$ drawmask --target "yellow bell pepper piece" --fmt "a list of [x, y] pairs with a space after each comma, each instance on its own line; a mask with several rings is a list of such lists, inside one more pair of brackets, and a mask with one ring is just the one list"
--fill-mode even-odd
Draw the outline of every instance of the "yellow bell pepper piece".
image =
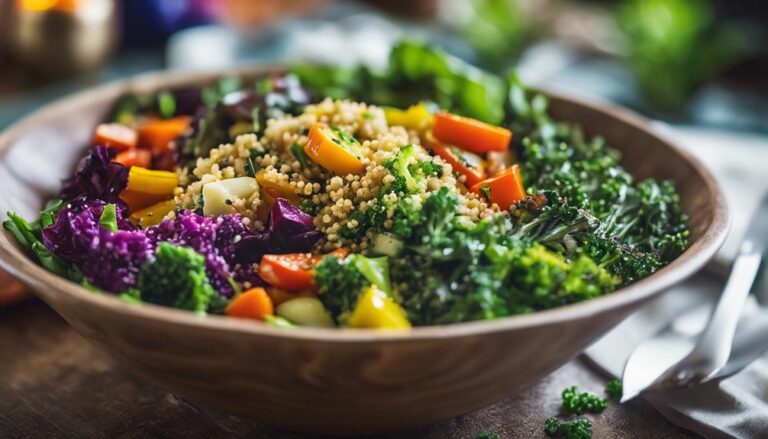
[[308, 135], [308, 140], [304, 147], [305, 153], [315, 162], [324, 168], [339, 175], [358, 174], [362, 173], [364, 166], [360, 158], [359, 150], [360, 144], [355, 138], [322, 123], [318, 122], [312, 126]]
[[374, 286], [372, 286], [363, 292], [348, 320], [349, 326], [355, 328], [392, 329], [408, 329], [412, 327], [406, 316], [405, 311], [385, 293]]
[[157, 170], [151, 170], [144, 168], [135, 166], [130, 168], [127, 189], [134, 192], [139, 192], [147, 194], [166, 195], [172, 195], [175, 189], [178, 185], [178, 175], [173, 172]]
[[393, 126], [402, 126], [408, 129], [419, 131], [424, 131], [432, 125], [433, 117], [426, 106], [423, 102], [412, 106], [405, 110], [391, 107], [385, 107], [384, 112], [388, 125]]
[[167, 214], [174, 210], [176, 205], [174, 199], [163, 201], [141, 210], [131, 213], [131, 219], [143, 227], [153, 226], [159, 224]]

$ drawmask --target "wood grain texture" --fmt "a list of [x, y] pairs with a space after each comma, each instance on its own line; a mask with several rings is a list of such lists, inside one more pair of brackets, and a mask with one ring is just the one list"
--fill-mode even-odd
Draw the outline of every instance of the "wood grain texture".
[[[69, 437], [92, 438], [143, 437], [161, 438], [232, 437], [304, 439], [319, 437], [279, 430], [199, 405], [164, 391], [130, 372], [119, 363], [86, 341], [45, 305], [38, 301], [29, 301], [0, 311], [0, 436], [7, 438], [50, 438]], [[592, 371], [580, 361], [575, 360], [562, 367], [533, 386], [480, 411], [448, 420], [421, 429], [369, 437], [385, 439], [449, 439], [453, 438], [472, 439], [481, 430], [496, 431], [504, 439], [543, 438], [543, 420], [558, 413], [559, 395], [563, 388], [573, 385], [599, 393], [606, 378]], [[612, 403], [603, 414], [593, 416], [595, 438], [659, 439], [664, 438], [692, 438], [697, 436], [673, 426], [646, 403], [637, 401], [627, 406]]]
[[[605, 297], [544, 312], [491, 321], [418, 328], [407, 332], [387, 333], [365, 330], [307, 329], [282, 330], [255, 323], [217, 316], [202, 317], [187, 312], [150, 305], [131, 306], [111, 296], [95, 294], [57, 277], [34, 264], [4, 234], [0, 234], [0, 265], [29, 285], [83, 336], [161, 387], [216, 408], [294, 430], [358, 434], [416, 427], [477, 410], [515, 393], [563, 365], [645, 301], [700, 269], [712, 256], [724, 239], [729, 219], [721, 191], [704, 167], [654, 130], [644, 120], [619, 109], [553, 96], [553, 112], [559, 117], [582, 124], [588, 133], [599, 133], [625, 154], [627, 166], [639, 175], [674, 179], [681, 191], [683, 206], [692, 219], [692, 244], [689, 250], [656, 274]], [[0, 136], [0, 185], [14, 190], [0, 192], [0, 215], [9, 209], [33, 216], [50, 192], [57, 190], [63, 177], [69, 174], [92, 130], [116, 97], [130, 89], [149, 90], [204, 81], [213, 75], [166, 73], [100, 87], [54, 104], [14, 125]], [[36, 157], [56, 158], [42, 161]]]

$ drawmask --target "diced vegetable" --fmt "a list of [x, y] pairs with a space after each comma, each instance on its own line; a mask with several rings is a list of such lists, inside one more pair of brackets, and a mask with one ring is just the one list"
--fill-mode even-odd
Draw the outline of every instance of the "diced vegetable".
[[280, 288], [288, 290], [302, 290], [315, 288], [313, 270], [323, 257], [330, 255], [343, 259], [347, 253], [344, 249], [338, 249], [326, 255], [315, 255], [308, 253], [276, 254], [264, 255], [259, 265], [259, 276], [271, 285]]
[[455, 145], [465, 150], [480, 154], [492, 151], [503, 151], [508, 149], [512, 136], [512, 132], [504, 128], [488, 124], [475, 119], [460, 116], [445, 112], [438, 112], [435, 116], [433, 128], [433, 133], [436, 139], [442, 142]]
[[301, 297], [315, 297], [316, 293], [311, 290], [290, 291], [280, 288], [271, 286], [269, 287], [265, 287], [265, 289], [272, 300], [275, 306], [279, 305], [290, 300]]
[[314, 297], [300, 297], [285, 302], [277, 306], [276, 314], [294, 323], [302, 326], [319, 327], [333, 327], [334, 323], [330, 313], [326, 310], [321, 301]]
[[135, 129], [119, 123], [105, 123], [97, 126], [92, 142], [93, 145], [101, 145], [117, 149], [121, 151], [128, 150], [136, 148], [138, 139], [138, 135]]
[[188, 116], [179, 116], [168, 119], [153, 119], [144, 123], [139, 127], [138, 134], [140, 145], [149, 149], [155, 154], [163, 154], [170, 150], [170, 142], [174, 141], [181, 136], [184, 132], [188, 130], [192, 119]]
[[391, 107], [384, 108], [385, 117], [389, 126], [393, 126], [397, 125], [420, 132], [426, 130], [432, 123], [433, 117], [426, 105], [423, 102], [412, 106], [405, 110]]
[[350, 257], [355, 259], [351, 260], [360, 273], [373, 285], [377, 287], [390, 296], [392, 292], [391, 286], [388, 260], [386, 256], [371, 258], [366, 257], [359, 254], [356, 254]]
[[152, 155], [149, 150], [139, 149], [131, 149], [119, 152], [113, 160], [114, 161], [130, 168], [134, 166], [145, 168], [149, 168], [151, 165]]
[[127, 187], [127, 190], [146, 194], [161, 195], [165, 196], [173, 194], [174, 189], [178, 186], [178, 176], [176, 173], [167, 171], [151, 170], [144, 168], [135, 166], [130, 169]]
[[512, 167], [492, 177], [477, 183], [471, 187], [471, 191], [484, 197], [488, 202], [495, 203], [503, 210], [507, 210], [511, 206], [525, 199], [526, 193], [523, 184], [519, 166], [514, 164]]
[[128, 190], [124, 190], [119, 194], [119, 198], [127, 204], [130, 212], [136, 212], [163, 201], [170, 196], [166, 195], [150, 194]]
[[257, 217], [265, 222], [269, 214], [278, 197], [288, 200], [292, 204], [297, 206], [300, 202], [300, 198], [292, 187], [286, 182], [276, 182], [268, 179], [266, 170], [262, 169], [254, 175], [259, 186], [262, 203], [259, 207], [257, 213]]
[[203, 199], [203, 216], [214, 216], [230, 214], [234, 213], [233, 201], [237, 199], [247, 199], [259, 189], [256, 179], [250, 177], [237, 177], [204, 184], [202, 191]]
[[371, 286], [361, 294], [355, 307], [349, 318], [348, 323], [350, 327], [357, 328], [388, 329], [409, 329], [411, 325], [406, 316], [405, 311], [384, 292], [380, 290], [375, 286]]
[[235, 297], [226, 308], [225, 315], [236, 317], [263, 320], [268, 316], [274, 314], [274, 307], [271, 299], [263, 287], [257, 287], [248, 290]]
[[361, 160], [359, 150], [360, 144], [355, 138], [333, 127], [317, 122], [311, 128], [304, 149], [309, 158], [324, 168], [339, 175], [358, 174], [362, 173], [364, 166]]
[[391, 235], [384, 233], [379, 233], [374, 238], [374, 243], [372, 249], [372, 253], [393, 257], [400, 253], [403, 247], [404, 243]]
[[160, 202], [140, 210], [134, 211], [131, 215], [131, 219], [140, 225], [144, 228], [155, 225], [160, 223], [166, 215], [175, 209], [175, 201], [172, 199]]
[[100, 226], [112, 232], [116, 232], [118, 229], [116, 208], [115, 204], [108, 204], [104, 206], [104, 207], [100, 216], [99, 221]]
[[436, 154], [451, 165], [454, 171], [466, 177], [466, 186], [470, 187], [486, 178], [485, 161], [477, 154], [437, 142], [432, 142], [429, 146]]

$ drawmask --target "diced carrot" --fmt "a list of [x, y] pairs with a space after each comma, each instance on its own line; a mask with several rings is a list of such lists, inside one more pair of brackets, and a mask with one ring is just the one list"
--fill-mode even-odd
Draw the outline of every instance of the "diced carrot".
[[178, 116], [170, 119], [151, 119], [145, 122], [140, 126], [138, 131], [139, 145], [149, 149], [156, 155], [160, 155], [173, 150], [171, 143], [181, 136], [189, 127], [192, 119], [188, 116]]
[[436, 139], [442, 142], [455, 145], [461, 148], [478, 154], [482, 154], [491, 151], [503, 151], [508, 149], [512, 136], [512, 132], [504, 128], [488, 124], [475, 119], [460, 116], [445, 112], [437, 112], [434, 118], [433, 133]]
[[526, 193], [523, 184], [519, 166], [516, 164], [510, 168], [494, 176], [479, 182], [472, 186], [470, 190], [475, 193], [485, 198], [490, 202], [497, 204], [501, 209], [506, 210], [514, 204], [525, 199]]
[[123, 124], [115, 123], [105, 123], [97, 126], [92, 141], [92, 145], [101, 145], [117, 149], [120, 151], [135, 149], [137, 145], [138, 135], [136, 130]]
[[236, 317], [263, 320], [268, 316], [274, 314], [274, 305], [271, 298], [267, 293], [264, 288], [257, 287], [248, 290], [240, 294], [231, 301], [225, 311], [226, 315]]
[[468, 151], [464, 151], [452, 146], [448, 146], [438, 142], [430, 142], [429, 148], [451, 165], [453, 170], [466, 177], [466, 186], [470, 187], [482, 180], [486, 177], [485, 167], [485, 161], [478, 155]]
[[119, 152], [113, 161], [114, 161], [128, 167], [136, 166], [146, 168], [150, 167], [152, 157], [150, 151], [141, 149], [131, 149]]

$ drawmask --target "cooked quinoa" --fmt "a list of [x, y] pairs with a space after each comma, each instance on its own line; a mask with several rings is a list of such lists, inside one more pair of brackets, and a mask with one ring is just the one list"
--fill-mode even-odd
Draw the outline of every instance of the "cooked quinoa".
[[[357, 221], [348, 217], [353, 210], [365, 211], [378, 202], [377, 196], [381, 188], [393, 182], [394, 178], [384, 166], [404, 146], [413, 144], [412, 162], [431, 160], [441, 165], [444, 171], [440, 174], [428, 176], [425, 184], [418, 193], [409, 195], [391, 193], [385, 197], [407, 197], [406, 202], [421, 204], [431, 192], [444, 186], [455, 187], [459, 200], [459, 212], [465, 219], [473, 222], [499, 211], [498, 206], [489, 204], [482, 198], [468, 191], [464, 183], [464, 177], [456, 178], [451, 165], [422, 146], [418, 133], [400, 126], [389, 126], [381, 108], [353, 101], [326, 99], [318, 104], [308, 105], [301, 114], [268, 120], [264, 133], [260, 138], [253, 134], [239, 135], [232, 144], [224, 144], [211, 150], [207, 157], [198, 158], [192, 170], [179, 169], [180, 185], [175, 192], [175, 201], [180, 208], [194, 209], [200, 206], [203, 185], [213, 182], [238, 177], [256, 176], [260, 185], [266, 184], [289, 188], [301, 205], [314, 211], [316, 227], [325, 235], [316, 246], [318, 251], [327, 251], [342, 247], [354, 252], [366, 249], [373, 234], [370, 230], [362, 239], [355, 241], [343, 238], [339, 232], [344, 226], [353, 229], [358, 226]], [[360, 174], [336, 175], [311, 162], [305, 169], [292, 150], [293, 145], [306, 145], [308, 131], [318, 121], [334, 127], [358, 140], [364, 171]], [[265, 227], [265, 201], [260, 190], [246, 199], [233, 199], [231, 205], [234, 213], [240, 213], [255, 232]], [[384, 228], [392, 228], [392, 221], [385, 221]], [[390, 209], [388, 217], [395, 213]]]

